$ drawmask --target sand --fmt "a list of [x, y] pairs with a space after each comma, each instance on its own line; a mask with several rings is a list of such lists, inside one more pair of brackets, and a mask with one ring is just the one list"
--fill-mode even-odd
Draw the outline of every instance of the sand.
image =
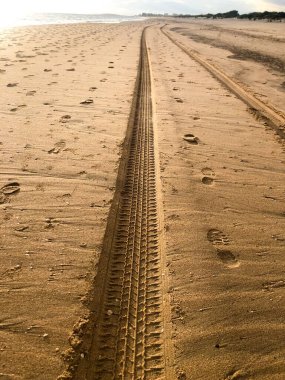
[[[54, 379], [65, 369], [61, 354], [69, 348], [68, 339], [76, 322], [86, 314], [85, 299], [93, 277], [100, 252], [110, 203], [113, 194], [121, 146], [126, 128], [136, 74], [142, 24], [125, 24], [121, 25], [75, 25], [20, 28], [3, 33], [1, 45], [1, 84], [1, 187], [11, 182], [19, 182], [19, 191], [7, 196], [1, 205], [1, 278], [1, 361], [0, 372], [14, 379]], [[80, 104], [89, 99], [94, 102], [88, 104]]]
[[[159, 172], [158, 187], [163, 230], [161, 237], [163, 283], [165, 299], [164, 317], [169, 323], [165, 341], [167, 365], [172, 368], [172, 379], [283, 379], [285, 375], [284, 290], [285, 215], [284, 204], [284, 141], [262, 120], [256, 120], [246, 105], [166, 37], [159, 28], [166, 22], [148, 21], [143, 23], [62, 25], [17, 28], [0, 32], [0, 110], [1, 114], [0, 161], [0, 289], [1, 293], [0, 336], [0, 379], [55, 379], [64, 373], [68, 365], [64, 359], [80, 351], [81, 342], [75, 332], [90, 317], [89, 299], [97, 296], [93, 284], [100, 256], [130, 112], [137, 71], [142, 29], [149, 24], [146, 36], [151, 67], [153, 114]], [[238, 82], [266, 104], [284, 113], [284, 69], [275, 62], [285, 64], [284, 52], [285, 24], [241, 21], [203, 21], [181, 22], [167, 20], [166, 31]], [[255, 52], [249, 58], [245, 50]]]

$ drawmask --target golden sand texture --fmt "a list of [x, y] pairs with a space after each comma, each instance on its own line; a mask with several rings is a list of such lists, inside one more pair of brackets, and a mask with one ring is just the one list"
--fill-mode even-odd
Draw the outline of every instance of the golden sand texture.
[[[162, 331], [165, 364], [162, 372], [167, 380], [252, 379], [279, 380], [285, 377], [284, 289], [285, 215], [284, 204], [285, 154], [282, 122], [277, 126], [253, 110], [186, 52], [193, 52], [237, 83], [243, 89], [266, 105], [282, 119], [284, 115], [284, 24], [275, 23], [234, 21], [178, 21], [169, 19], [135, 23], [58, 25], [16, 28], [0, 32], [0, 158], [0, 354], [0, 379], [46, 379], [67, 378], [73, 371], [71, 360], [75, 352], [91, 361], [85, 343], [91, 338], [78, 333], [93, 312], [89, 300], [98, 297], [99, 288], [94, 285], [110, 209], [115, 191], [117, 174], [129, 120], [137, 75], [142, 31], [148, 25], [145, 35], [150, 68], [152, 109], [147, 105], [153, 123], [157, 181], [156, 191], [159, 225], [160, 270], [163, 298], [162, 316], [166, 330]], [[164, 29], [172, 39], [168, 38], [160, 29], [167, 23]]]
[[0, 238], [1, 254], [0, 267], [1, 295], [0, 340], [1, 358], [0, 373], [7, 374], [7, 378], [44, 379], [55, 379], [63, 369], [61, 353], [69, 347], [68, 338], [76, 321], [86, 314], [85, 298], [93, 277], [100, 252], [116, 178], [116, 172], [127, 124], [136, 75], [142, 26], [136, 23], [119, 25], [79, 25], [26, 27], [2, 32], [1, 39], [0, 83], [1, 89], [1, 136], [0, 141], [1, 168], [0, 187], [16, 182], [19, 190], [14, 192], [10, 186], [0, 196]]
[[[175, 348], [176, 372], [179, 379], [282, 379], [285, 373], [284, 358], [284, 293], [285, 281], [283, 272], [285, 247], [284, 222], [284, 144], [273, 131], [261, 122], [254, 119], [243, 102], [230, 92], [202, 67], [169, 40], [154, 29], [149, 32], [149, 39], [156, 100], [156, 112], [164, 205], [166, 256], [170, 279], [170, 292], [172, 316], [172, 337]], [[234, 78], [238, 66], [247, 68], [249, 74], [244, 80], [253, 72], [255, 76], [268, 70], [260, 62], [238, 61], [235, 68], [219, 57], [230, 54], [223, 49], [208, 46], [171, 31], [174, 25], [168, 25], [166, 29], [174, 37]], [[268, 83], [264, 95], [275, 105], [284, 105], [284, 92], [281, 85], [283, 76], [271, 69], [267, 75], [275, 75], [279, 82], [278, 89]], [[250, 81], [244, 81], [254, 94], [255, 88]], [[191, 23], [185, 29], [194, 27]], [[273, 96], [275, 90], [279, 96]]]

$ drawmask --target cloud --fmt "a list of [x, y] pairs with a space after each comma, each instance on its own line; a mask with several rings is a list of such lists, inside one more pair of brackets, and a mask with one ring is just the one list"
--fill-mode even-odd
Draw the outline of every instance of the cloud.
[[284, 7], [284, 11], [285, 9], [285, 0], [272, 0], [268, 1], [269, 3], [279, 5]]
[[261, 1], [257, 1], [258, 5], [258, 10], [261, 11], [266, 11], [264, 10], [271, 11], [285, 11], [285, 0], [259, 0]]
[[187, 13], [192, 14], [225, 12], [236, 9], [241, 13], [246, 13], [254, 11], [275, 10], [281, 10], [282, 6], [285, 5], [285, 0], [213, 0], [209, 1], [203, 0], [198, 1], [194, 0], [168, 0], [164, 1], [160, 0], [124, 0], [113, 2], [114, 6], [118, 9], [119, 13], [130, 14], [145, 12], [160, 13]]
[[190, 11], [192, 7], [189, 5], [189, 1], [179, 0], [166, 1], [156, 0], [135, 0], [131, 1], [121, 1], [121, 9], [128, 13], [132, 12], [139, 13], [143, 12], [162, 13], [166, 12], [169, 13], [184, 13]]
[[245, 1], [233, 0], [222, 0], [202, 1], [198, 2], [194, 0], [168, 0], [164, 1], [158, 0], [132, 0], [128, 1], [120, 1], [120, 10], [125, 13], [139, 13], [143, 12], [162, 13], [192, 13], [192, 14], [211, 11], [214, 9], [217, 12], [221, 11], [234, 9], [233, 7], [238, 5]]
[[161, 13], [188, 13], [192, 14], [225, 12], [235, 9], [241, 13], [245, 13], [254, 11], [275, 10], [284, 10], [285, 6], [285, 0], [195, 0], [106, 0], [102, 1], [86, 0], [76, 0], [78, 1], [62, 0], [9, 0], [9, 8], [19, 9], [23, 9], [27, 11], [48, 12], [83, 13], [102, 13], [137, 14], [144, 12]]

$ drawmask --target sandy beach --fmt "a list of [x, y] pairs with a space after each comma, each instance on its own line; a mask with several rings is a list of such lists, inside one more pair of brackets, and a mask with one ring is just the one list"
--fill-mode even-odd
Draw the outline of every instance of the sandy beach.
[[[169, 19], [115, 24], [71, 24], [11, 28], [0, 32], [0, 158], [0, 293], [0, 380], [109, 379], [225, 380], [244, 379], [280, 380], [285, 378], [284, 288], [285, 218], [284, 198], [285, 130], [285, 24], [234, 20], [182, 20]], [[117, 244], [130, 244], [134, 227], [133, 249], [146, 254], [121, 268], [121, 257], [115, 261]], [[117, 345], [115, 364], [109, 363], [114, 354], [108, 351], [114, 340]], [[132, 317], [138, 331], [129, 344], [127, 329], [132, 335]], [[128, 215], [128, 207], [133, 201], [136, 213]], [[133, 364], [123, 366], [123, 356]], [[126, 291], [130, 306], [124, 306]], [[107, 352], [100, 364], [101, 350]], [[128, 281], [129, 266], [134, 272]], [[144, 223], [144, 209], [149, 210]], [[122, 281], [122, 291], [115, 288]]]

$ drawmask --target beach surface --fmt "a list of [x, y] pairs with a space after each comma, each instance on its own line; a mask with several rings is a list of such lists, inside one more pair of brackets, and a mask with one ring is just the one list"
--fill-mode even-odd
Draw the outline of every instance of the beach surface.
[[[120, 183], [120, 175], [132, 161], [133, 149], [128, 139], [132, 126], [141, 123], [153, 129], [143, 153], [137, 149], [139, 155], [152, 155], [148, 172], [155, 182], [144, 185], [151, 187], [151, 199], [136, 207], [138, 217], [155, 202], [157, 258], [154, 271], [157, 282], [144, 287], [146, 295], [159, 287], [159, 296], [148, 306], [149, 295], [145, 299], [146, 317], [140, 317], [141, 299], [134, 290], [129, 299], [137, 298], [134, 308], [138, 321], [156, 313], [156, 321], [147, 322], [135, 344], [135, 351], [140, 352], [141, 340], [147, 343], [151, 323], [159, 324], [159, 348], [151, 340], [151, 357], [157, 359], [157, 372], [142, 365], [137, 352], [137, 364], [147, 370], [137, 378], [190, 380], [283, 379], [285, 375], [284, 288], [285, 241], [284, 172], [285, 156], [285, 57], [284, 52], [285, 24], [231, 20], [196, 21], [167, 19], [115, 24], [68, 24], [12, 28], [0, 31], [0, 158], [0, 291], [1, 295], [0, 322], [0, 379], [91, 379], [92, 353], [99, 350], [96, 335], [100, 329], [100, 314], [116, 314], [111, 307], [99, 306], [108, 285], [98, 285], [98, 279], [106, 275], [113, 284], [112, 260], [108, 258], [107, 241], [113, 241], [112, 223], [115, 207], [127, 191]], [[146, 50], [141, 50], [141, 36], [145, 27]], [[102, 369], [102, 379], [117, 378]], [[152, 212], [147, 221], [147, 231], [154, 217]], [[136, 378], [129, 368], [125, 378]], [[124, 319], [124, 306], [119, 313], [120, 320]], [[136, 215], [141, 232], [145, 228]], [[138, 165], [146, 166], [140, 158]]]

